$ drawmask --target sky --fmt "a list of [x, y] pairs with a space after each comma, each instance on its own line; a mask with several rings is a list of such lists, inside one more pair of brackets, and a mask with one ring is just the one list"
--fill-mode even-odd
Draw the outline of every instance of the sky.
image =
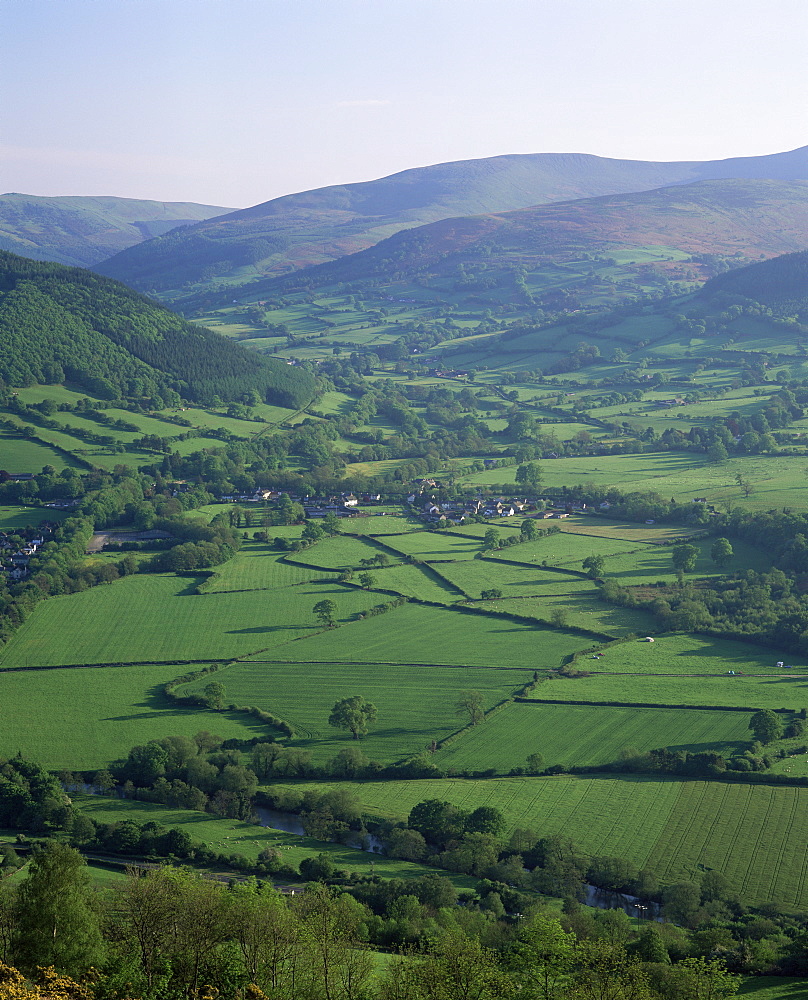
[[512, 153], [583, 152], [622, 159], [699, 160], [778, 152], [808, 144], [808, 75], [805, 71], [808, 12], [807, 0], [244, 0], [0, 0], [0, 93], [0, 191], [44, 195], [106, 195], [241, 208], [300, 190], [364, 180], [431, 163]]

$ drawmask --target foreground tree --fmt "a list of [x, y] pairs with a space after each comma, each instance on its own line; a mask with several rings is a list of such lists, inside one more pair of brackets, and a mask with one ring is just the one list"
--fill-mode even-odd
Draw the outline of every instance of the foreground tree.
[[103, 960], [103, 944], [86, 862], [75, 849], [50, 840], [44, 847], [35, 851], [29, 863], [27, 877], [20, 885], [14, 905], [14, 929], [13, 952], [20, 968], [25, 972], [32, 972], [38, 967], [52, 966], [71, 975], [80, 974]]
[[355, 739], [359, 739], [368, 732], [368, 723], [375, 721], [377, 717], [377, 709], [372, 703], [368, 702], [361, 696], [351, 696], [335, 703], [328, 720], [330, 726], [350, 731]]

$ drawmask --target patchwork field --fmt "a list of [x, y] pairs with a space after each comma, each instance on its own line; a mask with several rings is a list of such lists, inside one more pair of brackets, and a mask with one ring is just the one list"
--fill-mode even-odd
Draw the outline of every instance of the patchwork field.
[[640, 609], [620, 607], [601, 600], [594, 588], [590, 592], [584, 591], [577, 593], [548, 595], [537, 597], [487, 601], [482, 605], [488, 608], [536, 618], [545, 622], [550, 621], [555, 612], [563, 613], [565, 625], [588, 629], [618, 638], [631, 633], [642, 634], [655, 631], [657, 626], [652, 615]]
[[[502, 619], [410, 604], [399, 607], [386, 614], [369, 618], [278, 649], [272, 658], [285, 658], [298, 662], [329, 662], [412, 663], [527, 668], [532, 670], [559, 665], [562, 657], [591, 644], [585, 638], [558, 630], [535, 628]], [[366, 593], [366, 599], [378, 602], [379, 594]], [[250, 658], [261, 659], [260, 653]]]
[[500, 589], [505, 597], [515, 597], [593, 594], [597, 593], [594, 583], [586, 578], [577, 577], [571, 573], [555, 572], [501, 563], [490, 558], [449, 564], [440, 564], [435, 568], [452, 583], [473, 599], [480, 598], [483, 590], [494, 588]]
[[625, 748], [632, 748], [642, 752], [659, 747], [696, 752], [711, 751], [728, 755], [752, 739], [748, 727], [749, 717], [743, 713], [678, 709], [643, 709], [513, 703], [494, 713], [485, 721], [439, 751], [434, 758], [439, 767], [461, 770], [482, 770], [495, 767], [501, 774], [515, 767], [524, 767], [529, 753], [541, 753], [545, 766], [557, 764], [582, 767], [616, 762]]
[[378, 595], [329, 583], [305, 583], [268, 594], [260, 591], [195, 595], [196, 578], [165, 577], [132, 576], [73, 595], [58, 597], [39, 604], [3, 651], [1, 664], [10, 667], [69, 664], [228, 659], [275, 646], [322, 629], [311, 608], [322, 599], [333, 599], [338, 607], [337, 620], [344, 622], [378, 602]]
[[104, 768], [109, 762], [126, 754], [131, 746], [172, 735], [192, 736], [201, 730], [208, 729], [224, 738], [248, 739], [265, 734], [267, 728], [245, 715], [207, 712], [179, 707], [164, 696], [163, 686], [190, 668], [178, 665], [163, 664], [100, 668], [71, 668], [36, 671], [0, 671], [0, 703], [3, 707], [0, 729], [0, 756], [12, 756], [19, 751], [27, 758], [53, 769], [92, 770]]
[[[293, 724], [299, 736], [292, 743], [313, 752], [318, 762], [333, 756], [342, 749], [356, 745], [350, 733], [330, 728], [327, 717], [336, 701], [359, 693], [378, 708], [378, 719], [358, 746], [369, 757], [387, 763], [425, 751], [433, 740], [440, 740], [466, 725], [467, 719], [457, 716], [455, 706], [461, 691], [471, 689], [482, 693], [486, 710], [507, 698], [532, 678], [529, 671], [380, 664], [239, 662], [218, 673], [216, 678], [225, 684], [227, 702], [254, 704]], [[205, 681], [179, 688], [179, 692], [199, 693]]]
[[539, 835], [559, 834], [571, 837], [586, 853], [624, 857], [655, 871], [665, 884], [692, 878], [693, 872], [713, 868], [725, 874], [733, 887], [753, 901], [775, 900], [804, 908], [808, 903], [808, 789], [695, 781], [680, 782], [643, 776], [505, 778], [480, 781], [458, 779], [351, 783], [368, 814], [403, 819], [417, 802], [433, 798], [448, 801], [469, 811], [482, 805], [496, 807], [504, 813], [509, 828], [531, 828]]

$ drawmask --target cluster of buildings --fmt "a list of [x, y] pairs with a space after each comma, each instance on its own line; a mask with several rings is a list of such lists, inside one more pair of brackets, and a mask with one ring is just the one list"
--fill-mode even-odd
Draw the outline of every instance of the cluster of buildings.
[[[42, 523], [38, 528], [22, 528], [13, 533], [0, 531], [0, 570], [5, 576], [8, 582], [19, 582], [28, 576], [30, 559], [35, 555], [53, 529], [53, 524]], [[11, 541], [11, 537], [21, 537], [26, 540], [21, 546]]]

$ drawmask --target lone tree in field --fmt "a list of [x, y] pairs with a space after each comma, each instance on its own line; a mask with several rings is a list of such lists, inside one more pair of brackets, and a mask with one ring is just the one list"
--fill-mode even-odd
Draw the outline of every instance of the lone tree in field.
[[594, 554], [583, 560], [582, 565], [583, 569], [587, 572], [591, 579], [596, 579], [602, 577], [605, 566], [605, 561], [602, 555]]
[[226, 691], [225, 686], [221, 683], [216, 681], [212, 681], [205, 686], [203, 694], [208, 706], [212, 709], [219, 710], [223, 708]]
[[676, 570], [686, 573], [692, 572], [695, 568], [699, 553], [698, 547], [688, 544], [680, 544], [673, 547], [672, 554], [673, 565]]
[[332, 599], [323, 599], [315, 604], [313, 608], [313, 612], [319, 619], [324, 627], [333, 627], [336, 622], [337, 605]]
[[483, 700], [483, 696], [480, 692], [471, 690], [461, 692], [455, 707], [455, 714], [461, 716], [467, 715], [472, 726], [475, 726], [484, 720]]
[[731, 560], [734, 554], [732, 546], [728, 539], [722, 537], [718, 537], [712, 546], [710, 552], [710, 556], [713, 562], [721, 568], [725, 567]]
[[361, 696], [355, 696], [343, 699], [335, 703], [328, 720], [330, 726], [350, 731], [356, 740], [368, 732], [368, 723], [375, 721], [377, 717], [377, 709], [372, 703], [368, 702]]
[[760, 743], [767, 744], [783, 737], [783, 724], [777, 714], [770, 710], [762, 710], [755, 713], [751, 718], [749, 728]]

